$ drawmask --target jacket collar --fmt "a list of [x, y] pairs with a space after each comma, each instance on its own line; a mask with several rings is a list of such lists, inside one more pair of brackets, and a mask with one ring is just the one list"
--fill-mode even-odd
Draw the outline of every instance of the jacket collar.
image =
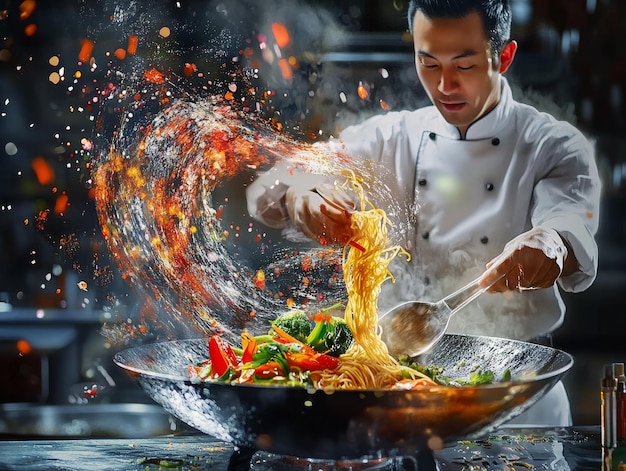
[[[476, 140], [492, 138], [498, 134], [505, 126], [509, 117], [512, 112], [513, 99], [511, 89], [505, 77], [500, 76], [501, 90], [501, 95], [498, 104], [489, 112], [470, 125], [465, 136], [467, 140]], [[449, 123], [437, 112], [437, 119], [433, 122], [432, 131], [438, 134], [454, 139], [459, 139], [460, 135], [459, 131], [457, 127]]]

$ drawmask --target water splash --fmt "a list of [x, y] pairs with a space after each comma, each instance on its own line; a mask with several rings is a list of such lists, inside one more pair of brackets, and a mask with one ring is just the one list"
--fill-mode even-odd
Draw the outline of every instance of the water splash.
[[245, 210], [245, 189], [260, 171], [274, 164], [286, 156], [299, 171], [329, 174], [351, 165], [346, 156], [294, 140], [259, 121], [252, 120], [228, 106], [207, 100], [193, 102], [180, 100], [163, 109], [145, 126], [123, 128], [107, 156], [97, 165], [93, 176], [98, 214], [104, 235], [117, 263], [129, 283], [147, 292], [167, 315], [170, 326], [191, 326], [205, 334], [218, 332], [236, 336], [244, 328], [253, 332], [267, 330], [269, 320], [290, 308], [312, 308], [337, 302], [344, 297], [341, 272], [341, 247], [325, 247], [287, 242], [280, 235], [254, 221]]

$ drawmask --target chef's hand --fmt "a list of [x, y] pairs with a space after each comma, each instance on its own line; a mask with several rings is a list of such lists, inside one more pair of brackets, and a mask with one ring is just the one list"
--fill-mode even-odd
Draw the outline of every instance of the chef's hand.
[[573, 272], [577, 267], [577, 263], [573, 254], [569, 254], [567, 244], [555, 230], [538, 226], [520, 235], [508, 243], [501, 254], [487, 264], [487, 269], [479, 282], [481, 286], [488, 286], [498, 280], [489, 290], [490, 292], [521, 291], [551, 287], [564, 272], [564, 265], [567, 272]]
[[356, 205], [352, 197], [347, 193], [329, 185], [310, 189], [297, 186], [292, 186], [286, 191], [284, 203], [288, 213], [291, 223], [308, 237], [323, 244], [347, 243], [353, 236], [351, 226], [351, 214], [356, 210]]

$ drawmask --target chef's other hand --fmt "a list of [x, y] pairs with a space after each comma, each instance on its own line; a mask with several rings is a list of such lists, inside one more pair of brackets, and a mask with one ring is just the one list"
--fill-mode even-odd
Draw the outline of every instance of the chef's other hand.
[[351, 222], [351, 214], [356, 210], [356, 205], [352, 197], [347, 193], [330, 185], [310, 189], [294, 186], [289, 187], [285, 195], [285, 204], [291, 223], [308, 237], [323, 244], [347, 243], [352, 237]]
[[481, 286], [488, 286], [505, 275], [489, 289], [490, 292], [521, 291], [551, 287], [563, 272], [564, 263], [568, 253], [567, 246], [559, 234], [555, 230], [538, 226], [524, 233], [507, 243], [502, 253], [487, 264], [487, 269], [479, 282]]

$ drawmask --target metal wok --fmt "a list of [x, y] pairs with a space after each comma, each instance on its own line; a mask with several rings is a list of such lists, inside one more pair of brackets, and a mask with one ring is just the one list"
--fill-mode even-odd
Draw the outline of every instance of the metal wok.
[[511, 370], [513, 382], [469, 387], [451, 387], [437, 386], [408, 391], [390, 390], [309, 390], [300, 388], [189, 382], [186, 366], [209, 357], [205, 339], [183, 340], [144, 345], [117, 353], [113, 361], [132, 374], [146, 393], [167, 411], [189, 425], [205, 433], [238, 446], [277, 454], [324, 459], [407, 456], [430, 449], [438, 449], [445, 443], [461, 439], [475, 439], [483, 436], [524, 411], [546, 393], [574, 365], [572, 356], [560, 350], [525, 342], [495, 338], [447, 334], [431, 351], [418, 359], [423, 364], [433, 364], [445, 367], [444, 375], [454, 378], [466, 377], [477, 368], [493, 370], [498, 378], [507, 367]]

